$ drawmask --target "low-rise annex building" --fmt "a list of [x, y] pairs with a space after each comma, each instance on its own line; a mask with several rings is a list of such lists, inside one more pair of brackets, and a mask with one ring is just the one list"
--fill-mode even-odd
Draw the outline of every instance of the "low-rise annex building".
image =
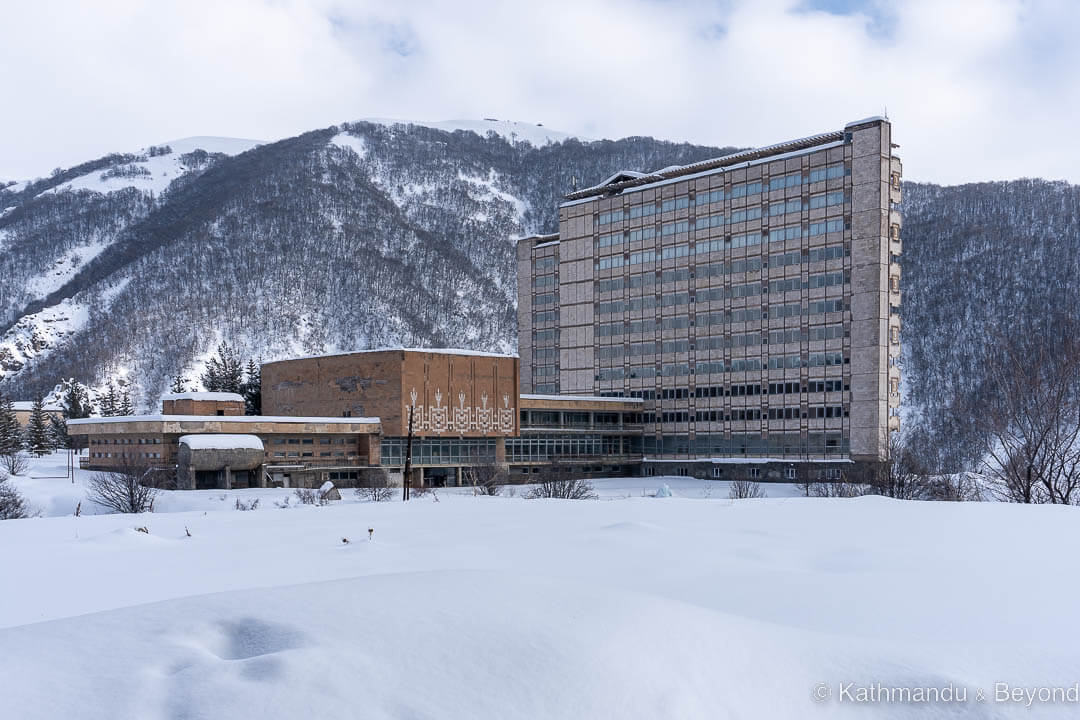
[[[302, 358], [265, 364], [262, 368], [262, 403], [269, 416], [245, 416], [242, 396], [226, 393], [187, 393], [163, 396], [161, 415], [72, 419], [68, 432], [86, 438], [89, 455], [80, 459], [80, 468], [99, 470], [146, 467], [175, 470], [180, 489], [200, 489], [262, 486], [317, 487], [328, 480], [341, 487], [364, 485], [379, 477], [400, 485], [412, 415], [412, 486], [467, 485], [470, 467], [495, 466], [521, 479], [555, 463], [582, 475], [639, 474], [642, 462], [641, 399], [580, 396], [519, 395], [517, 386], [518, 368], [516, 356], [456, 350], [412, 350], [392, 349]], [[262, 443], [262, 463], [254, 464], [251, 437]]]
[[[353, 417], [245, 416], [236, 412], [239, 403], [242, 412], [243, 400], [240, 396], [224, 397], [216, 393], [189, 393], [184, 396], [164, 396], [162, 414], [89, 418], [69, 421], [69, 433], [86, 438], [89, 453], [79, 459], [80, 468], [106, 471], [137, 467], [176, 469], [180, 489], [277, 486], [292, 487], [317, 487], [328, 479], [342, 485], [358, 484], [384, 472], [379, 464], [381, 429], [379, 418]], [[241, 438], [255, 438], [262, 443], [260, 471], [253, 474], [251, 462], [231, 463], [227, 453], [209, 452], [228, 448], [212, 448], [193, 439], [212, 437], [234, 437], [243, 445]], [[215, 466], [209, 459], [219, 454], [222, 461]], [[201, 414], [185, 414], [185, 410]], [[252, 447], [236, 447], [248, 451]]]

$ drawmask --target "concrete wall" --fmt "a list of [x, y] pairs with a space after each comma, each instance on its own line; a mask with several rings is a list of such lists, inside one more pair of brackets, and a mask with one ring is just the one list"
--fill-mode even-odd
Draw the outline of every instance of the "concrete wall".
[[168, 415], [229, 416], [242, 416], [245, 412], [245, 405], [243, 401], [213, 400], [184, 399], [162, 400], [162, 413]]
[[519, 363], [514, 357], [399, 350], [390, 350], [275, 362], [263, 365], [263, 411], [271, 415], [338, 416], [347, 413], [351, 416], [380, 417], [384, 435], [399, 436], [407, 434], [409, 406], [415, 406], [414, 434], [419, 435], [447, 435], [473, 437], [517, 434]]

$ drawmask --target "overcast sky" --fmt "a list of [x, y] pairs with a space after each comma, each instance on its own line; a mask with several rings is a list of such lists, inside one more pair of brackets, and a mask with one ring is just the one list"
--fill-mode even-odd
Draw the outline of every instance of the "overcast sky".
[[0, 178], [23, 179], [106, 154], [197, 134], [272, 139], [370, 116], [433, 120], [490, 117], [528, 121], [593, 138], [644, 135], [716, 145], [754, 146], [839, 128], [847, 121], [888, 112], [907, 178], [945, 183], [1038, 176], [1080, 182], [1080, 3], [1073, 0], [916, 0], [904, 3], [851, 0], [720, 0], [716, 1], [546, 0], [520, 2], [316, 0], [107, 0], [19, 2], [3, 0], [0, 33], [3, 109], [0, 113]]

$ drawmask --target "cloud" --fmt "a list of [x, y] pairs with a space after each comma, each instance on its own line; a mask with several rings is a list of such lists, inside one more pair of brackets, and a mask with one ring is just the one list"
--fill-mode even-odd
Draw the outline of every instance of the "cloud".
[[719, 145], [759, 145], [840, 127], [849, 120], [888, 111], [908, 178], [948, 183], [1033, 176], [1080, 180], [1074, 119], [1080, 115], [1080, 50], [1071, 39], [1080, 27], [1080, 7], [1068, 1], [918, 0], [902, 3], [847, 0], [733, 0], [718, 2], [635, 0], [547, 0], [542, 3], [418, 1], [408, 3], [271, 0], [148, 2], [103, 0], [99, 2], [18, 3], [7, 8], [0, 29], [0, 67], [5, 67], [5, 112], [0, 115], [0, 176], [27, 177], [105, 154], [190, 135], [227, 135], [273, 139], [361, 117], [406, 117], [427, 120], [491, 117], [543, 122], [550, 127], [594, 137], [645, 135]]

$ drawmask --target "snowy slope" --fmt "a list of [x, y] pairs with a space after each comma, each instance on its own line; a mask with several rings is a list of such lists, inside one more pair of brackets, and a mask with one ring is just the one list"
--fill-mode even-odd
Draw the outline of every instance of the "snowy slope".
[[[1057, 613], [1032, 612], [1048, 599], [1075, 597], [1080, 562], [1067, 553], [1030, 553], [1030, 547], [1072, 548], [1080, 539], [1075, 507], [789, 498], [738, 501], [690, 496], [679, 498], [630, 497], [595, 501], [533, 501], [445, 493], [409, 502], [359, 503], [353, 496], [327, 507], [276, 507], [287, 491], [169, 493], [191, 511], [139, 516], [86, 516], [0, 522], [0, 566], [11, 591], [0, 596], [0, 669], [7, 711], [22, 719], [186, 717], [551, 718], [1073, 718], [1076, 705], [977, 702], [973, 692], [1001, 683], [1072, 686], [1080, 660], [1080, 628]], [[970, 700], [952, 704], [882, 703], [841, 707], [840, 685], [846, 683], [965, 688]], [[66, 480], [18, 480], [34, 501], [71, 487]], [[233, 511], [235, 499], [263, 498], [256, 512]], [[815, 703], [822, 682], [832, 697]], [[55, 459], [35, 463], [39, 472]]]
[[147, 192], [160, 193], [166, 189], [173, 180], [186, 174], [194, 168], [182, 159], [185, 154], [200, 150], [210, 153], [222, 153], [228, 155], [236, 155], [258, 146], [263, 142], [249, 139], [199, 136], [170, 141], [154, 147], [170, 147], [172, 152], [164, 155], [148, 155], [149, 148], [145, 148], [139, 153], [140, 160], [121, 166], [128, 174], [109, 177], [109, 171], [96, 171], [80, 176], [47, 191], [47, 193], [74, 192], [85, 190], [102, 193], [107, 193], [131, 187]]
[[512, 142], [527, 142], [537, 147], [574, 138], [585, 140], [589, 139], [544, 127], [542, 123], [531, 123], [519, 121], [488, 119], [475, 120], [465, 119], [438, 121], [425, 121], [379, 118], [367, 118], [362, 121], [388, 125], [417, 125], [451, 132], [461, 130], [473, 132], [485, 138], [488, 133], [493, 133]]

